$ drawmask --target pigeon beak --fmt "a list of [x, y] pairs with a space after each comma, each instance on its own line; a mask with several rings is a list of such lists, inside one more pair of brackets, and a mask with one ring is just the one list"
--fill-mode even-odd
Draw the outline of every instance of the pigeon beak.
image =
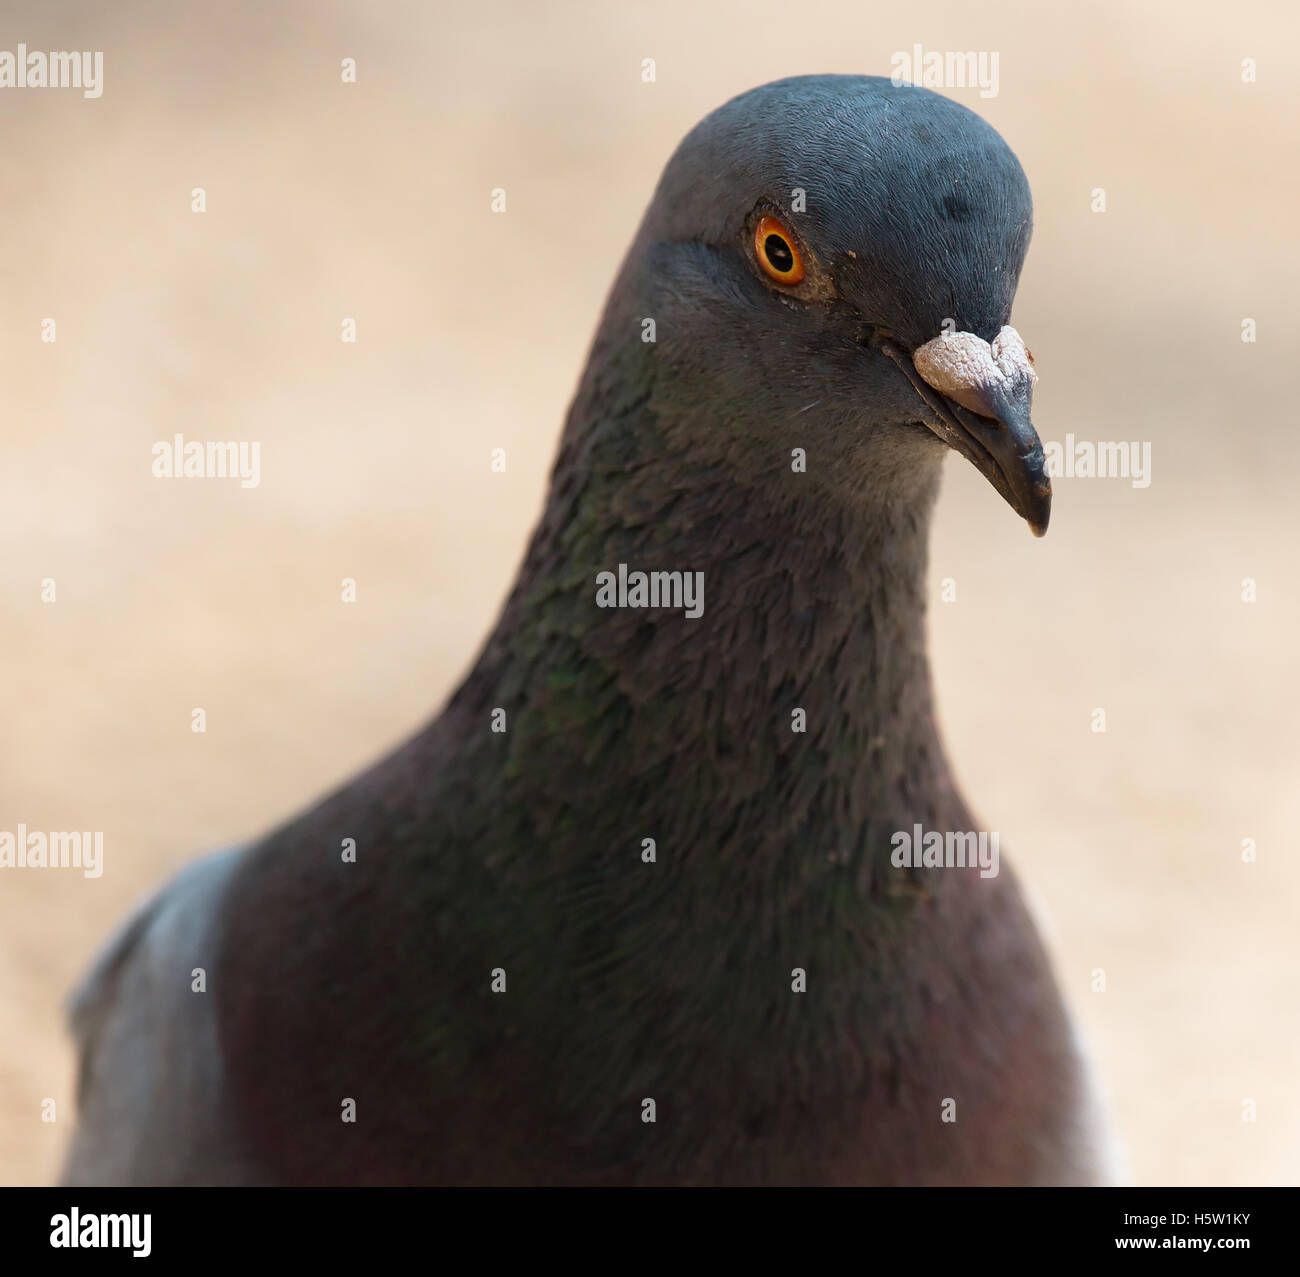
[[875, 344], [897, 363], [934, 415], [924, 423], [949, 446], [970, 460], [1038, 536], [1045, 535], [1050, 517], [1051, 487], [1043, 447], [1030, 418], [1032, 391], [1036, 379], [1031, 358], [1017, 332], [1008, 326], [990, 343], [971, 333], [946, 333], [922, 345], [910, 355], [890, 338], [882, 338]]

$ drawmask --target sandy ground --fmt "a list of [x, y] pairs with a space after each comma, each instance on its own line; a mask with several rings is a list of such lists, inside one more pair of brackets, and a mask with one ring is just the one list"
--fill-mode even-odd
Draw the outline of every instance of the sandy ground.
[[[605, 290], [668, 152], [694, 120], [735, 92], [780, 75], [828, 70], [888, 73], [896, 49], [998, 51], [1000, 91], [945, 90], [991, 119], [1020, 156], [1036, 195], [1037, 228], [1015, 315], [1042, 373], [1035, 414], [1044, 438], [1149, 441], [1153, 481], [1059, 480], [1051, 535], [1037, 543], [968, 466], [951, 459], [933, 543], [933, 650], [949, 747], [968, 795], [1051, 917], [1050, 940], [1140, 1182], [1252, 1184], [1300, 1180], [1300, 1032], [1295, 1013], [1300, 804], [1295, 674], [1299, 526], [1294, 397], [1299, 23], [1289, 6], [1204, 4], [1075, 6], [1058, 22], [1034, 4], [695, 3], [283, 5], [43, 4], [7, 4], [0, 47], [104, 50], [105, 94], [92, 102], [73, 92], [0, 90], [7, 163], [0, 170], [0, 367], [5, 403], [0, 491], [0, 828], [104, 830], [106, 870], [99, 879], [31, 870], [0, 873], [0, 1183], [48, 1182], [73, 1122], [72, 1063], [59, 1003], [94, 948], [137, 897], [196, 852], [259, 833], [404, 737], [435, 709], [473, 653], [504, 593], [540, 501], [556, 434]], [[262, 441], [262, 485], [154, 480], [149, 449], [174, 435]], [[508, 214], [487, 211], [493, 186], [508, 188]], [[1241, 83], [1241, 58], [1259, 59], [1258, 83]], [[342, 577], [358, 580], [357, 604], [339, 603]], [[491, 475], [486, 457], [506, 447], [507, 474]], [[357, 59], [358, 84], [340, 83], [342, 58]], [[357, 319], [358, 342], [340, 343], [343, 317]], [[189, 730], [194, 706], [207, 710], [207, 734]], [[1258, 342], [1240, 341], [1242, 318], [1256, 319]], [[943, 578], [957, 582], [957, 602], [938, 602]], [[206, 189], [207, 213], [191, 213], [192, 188]]]

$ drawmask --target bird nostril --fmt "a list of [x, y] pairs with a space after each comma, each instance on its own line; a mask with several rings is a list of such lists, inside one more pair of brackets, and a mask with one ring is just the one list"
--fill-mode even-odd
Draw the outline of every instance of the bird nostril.
[[892, 331], [886, 328], [872, 325], [865, 328], [859, 338], [859, 343], [874, 350], [894, 356], [902, 350], [894, 338]]

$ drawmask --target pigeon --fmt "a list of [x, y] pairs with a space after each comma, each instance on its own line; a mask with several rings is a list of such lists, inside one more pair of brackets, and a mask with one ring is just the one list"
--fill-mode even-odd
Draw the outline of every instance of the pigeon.
[[1033, 222], [1028, 181], [1010, 148], [980, 116], [932, 91], [874, 76], [790, 77], [743, 93], [705, 117], [672, 154], [611, 290], [564, 426], [545, 507], [494, 629], [443, 712], [391, 755], [261, 840], [187, 867], [112, 940], [72, 1000], [71, 1021], [80, 1049], [79, 1124], [63, 1174], [67, 1184], [458, 1185], [1077, 1185], [1109, 1182], [1110, 1140], [1084, 1053], [1016, 878], [958, 792], [939, 736], [925, 637], [927, 541], [945, 455], [965, 456], [1038, 536], [1047, 529], [1052, 489], [1031, 414], [1034, 362], [1009, 317]]

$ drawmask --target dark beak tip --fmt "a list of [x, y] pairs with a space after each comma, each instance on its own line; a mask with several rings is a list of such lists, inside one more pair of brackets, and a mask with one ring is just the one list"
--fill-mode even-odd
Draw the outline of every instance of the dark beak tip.
[[1044, 476], [1043, 482], [1035, 487], [1030, 505], [1024, 516], [1034, 537], [1040, 538], [1046, 535], [1050, 521], [1052, 498], [1051, 481]]

